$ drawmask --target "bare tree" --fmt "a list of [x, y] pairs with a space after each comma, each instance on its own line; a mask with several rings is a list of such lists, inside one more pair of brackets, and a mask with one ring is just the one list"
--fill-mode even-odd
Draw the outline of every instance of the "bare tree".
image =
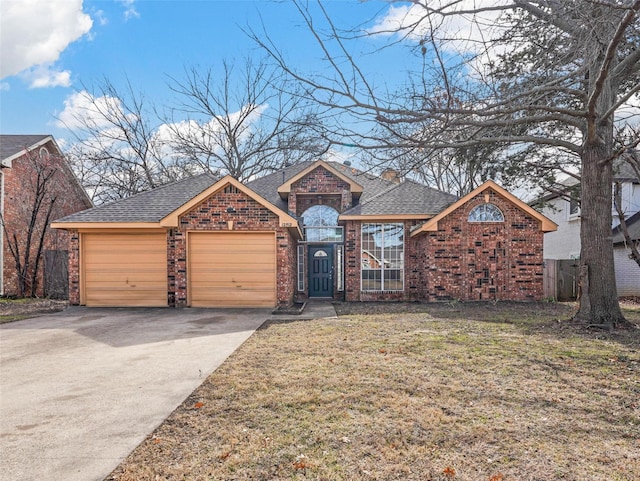
[[106, 78], [96, 87], [84, 90], [78, 94], [80, 98], [79, 106], [72, 119], [67, 119], [69, 129], [74, 134], [75, 142], [66, 153], [80, 180], [94, 202], [98, 204], [126, 197], [183, 177], [188, 168], [176, 159], [166, 155], [165, 142], [157, 133], [160, 123], [153, 107], [141, 93], [137, 93], [129, 82], [122, 91]]
[[[522, 159], [521, 151], [544, 164], [551, 149], [566, 157], [579, 159], [582, 200], [581, 245], [581, 294], [578, 318], [590, 324], [611, 328], [625, 322], [617, 300], [611, 238], [612, 218], [612, 162], [620, 152], [614, 145], [614, 117], [619, 108], [638, 98], [640, 90], [640, 0], [582, 0], [578, 1], [506, 0], [497, 2], [435, 1], [416, 0], [406, 16], [390, 28], [339, 31], [322, 4], [295, 3], [334, 75], [313, 76], [297, 72], [267, 35], [252, 35], [282, 68], [304, 85], [306, 94], [342, 122], [349, 118], [372, 122], [388, 134], [382, 139], [369, 132], [349, 132], [352, 141], [367, 150], [393, 147], [441, 149], [474, 147], [489, 144], [506, 145], [506, 154]], [[374, 87], [354, 58], [348, 43], [365, 36], [388, 34], [394, 43], [408, 43], [416, 55], [418, 68], [410, 92], [388, 95]], [[339, 138], [340, 130], [328, 128], [328, 132]], [[419, 134], [426, 124], [431, 135]]]
[[326, 152], [327, 146], [321, 139], [321, 126], [318, 120], [299, 93], [286, 88], [287, 80], [281, 71], [263, 61], [255, 61], [249, 58], [240, 66], [224, 61], [222, 67], [222, 73], [217, 77], [212, 69], [200, 70], [194, 67], [187, 70], [184, 81], [173, 79], [172, 89], [177, 95], [178, 104], [173, 113], [186, 114], [188, 118], [176, 121], [173, 117], [165, 123], [170, 131], [174, 150], [185, 158], [198, 164], [205, 170], [219, 170], [241, 180], [246, 180], [262, 172], [280, 168], [284, 165], [319, 158]]
[[[38, 282], [41, 276], [41, 269], [47, 228], [55, 213], [57, 198], [55, 184], [59, 170], [57, 164], [47, 155], [41, 155], [34, 151], [28, 151], [25, 155], [27, 162], [26, 168], [31, 175], [21, 176], [21, 185], [19, 185], [19, 193], [12, 208], [17, 222], [10, 223], [0, 214], [0, 222], [6, 240], [6, 244], [14, 264], [17, 276], [17, 296], [22, 297], [36, 297], [38, 289]], [[23, 225], [22, 219], [26, 219], [26, 226]]]
[[186, 177], [205, 172], [221, 175], [228, 174], [243, 180], [286, 164], [321, 157], [328, 147], [323, 141], [318, 117], [309, 109], [302, 96], [283, 93], [286, 78], [264, 62], [254, 63], [248, 60], [239, 72], [232, 65], [224, 62], [221, 76], [216, 76], [213, 69], [201, 70], [194, 67], [186, 70], [184, 80], [171, 79], [170, 87], [175, 97], [174, 106], [159, 107], [148, 101], [143, 93], [136, 92], [129, 82], [122, 91], [106, 78], [98, 87], [82, 91], [74, 117], [66, 122], [76, 140], [66, 153], [78, 176], [96, 204], [123, 198]]

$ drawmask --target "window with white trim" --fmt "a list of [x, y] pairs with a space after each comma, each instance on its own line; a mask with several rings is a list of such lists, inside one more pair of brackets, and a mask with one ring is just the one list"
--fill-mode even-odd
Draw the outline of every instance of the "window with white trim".
[[297, 247], [298, 251], [297, 255], [298, 265], [297, 263], [298, 273], [297, 271], [298, 277], [297, 281], [298, 285], [298, 291], [301, 292], [305, 290], [305, 264], [306, 250], [304, 245], [298, 245]]
[[404, 227], [403, 223], [362, 223], [361, 238], [361, 291], [404, 291]]
[[338, 291], [344, 291], [344, 256], [343, 245], [335, 245], [336, 261], [336, 286]]

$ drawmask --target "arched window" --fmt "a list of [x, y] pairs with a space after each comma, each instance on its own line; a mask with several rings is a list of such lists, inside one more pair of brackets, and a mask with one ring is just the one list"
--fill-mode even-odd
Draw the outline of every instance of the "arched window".
[[39, 151], [39, 158], [42, 160], [47, 160], [50, 158], [50, 154], [47, 148], [45, 147], [41, 147]]
[[486, 204], [481, 204], [473, 208], [469, 214], [468, 219], [469, 222], [504, 222], [504, 216], [502, 212], [498, 207], [493, 204], [489, 203], [484, 203]]
[[306, 210], [302, 215], [304, 226], [312, 226], [316, 227], [327, 226], [336, 226], [338, 223], [338, 219], [339, 213], [331, 207], [324, 205], [314, 205]]
[[342, 242], [342, 227], [338, 226], [338, 221], [339, 213], [331, 207], [324, 205], [314, 205], [306, 210], [302, 215], [303, 223], [305, 230], [305, 237], [308, 242]]

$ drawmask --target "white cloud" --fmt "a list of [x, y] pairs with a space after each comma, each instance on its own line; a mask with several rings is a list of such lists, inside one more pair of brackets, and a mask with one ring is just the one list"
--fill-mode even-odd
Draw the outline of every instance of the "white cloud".
[[57, 86], [67, 87], [71, 85], [71, 72], [67, 70], [61, 71], [48, 64], [44, 64], [25, 71], [22, 75], [29, 83], [30, 88], [36, 88], [59, 87]]
[[[453, 2], [449, 0], [422, 0], [411, 5], [391, 6], [383, 17], [378, 19], [374, 26], [369, 29], [369, 33], [406, 39], [417, 42], [425, 38], [433, 38], [441, 48], [452, 54], [464, 56], [477, 55], [476, 65], [494, 60], [504, 47], [495, 47], [491, 50], [487, 48], [487, 42], [496, 38], [502, 32], [497, 20], [503, 12], [490, 10], [477, 13], [462, 13], [476, 9], [511, 4], [506, 0], [484, 0], [481, 4], [476, 0], [462, 0]], [[438, 10], [444, 15], [433, 15], [427, 20], [427, 10]]]
[[140, 16], [139, 12], [135, 9], [135, 0], [119, 0], [125, 8], [124, 15], [125, 20], [129, 20], [133, 18], [139, 18]]
[[90, 125], [95, 129], [107, 128], [110, 124], [105, 120], [105, 116], [101, 113], [114, 112], [122, 112], [122, 105], [120, 99], [105, 96], [101, 97], [93, 97], [88, 91], [82, 91], [71, 94], [64, 100], [64, 109], [57, 117], [55, 124], [57, 127], [66, 128], [72, 130], [81, 128], [84, 125]]
[[82, 0], [66, 0], [62, 1], [42, 0], [1, 0], [0, 5], [0, 42], [3, 47], [0, 51], [0, 78], [4, 78], [21, 72], [33, 66], [55, 62], [66, 48], [91, 30], [93, 23], [91, 17], [83, 12]]

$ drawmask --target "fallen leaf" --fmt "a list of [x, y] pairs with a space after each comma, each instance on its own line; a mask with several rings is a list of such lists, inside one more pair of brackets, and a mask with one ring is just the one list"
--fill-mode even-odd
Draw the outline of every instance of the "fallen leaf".
[[489, 480], [490, 481], [502, 481], [504, 477], [505, 476], [501, 473], [497, 473], [497, 474], [490, 477]]
[[196, 409], [199, 409], [204, 406], [204, 403], [202, 402], [196, 402], [193, 407]]
[[443, 470], [443, 474], [448, 477], [452, 478], [455, 477], [456, 473], [455, 469], [452, 469], [454, 468], [448, 466]]

